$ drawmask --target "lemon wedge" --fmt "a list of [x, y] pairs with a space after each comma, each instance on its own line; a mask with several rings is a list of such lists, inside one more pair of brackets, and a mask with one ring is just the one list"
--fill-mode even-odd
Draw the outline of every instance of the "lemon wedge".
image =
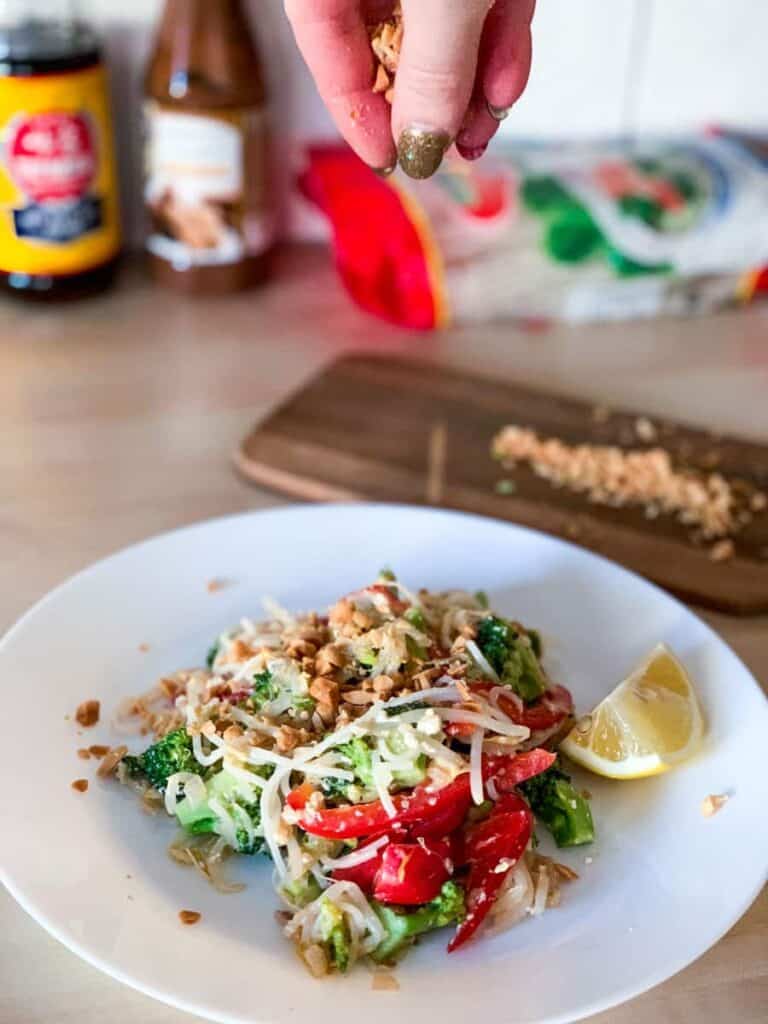
[[661, 773], [689, 758], [700, 745], [704, 728], [699, 702], [691, 681], [681, 663], [665, 645], [659, 644], [627, 679], [623, 680], [590, 714], [580, 718], [559, 747], [574, 762], [601, 776], [618, 779], [637, 779]]

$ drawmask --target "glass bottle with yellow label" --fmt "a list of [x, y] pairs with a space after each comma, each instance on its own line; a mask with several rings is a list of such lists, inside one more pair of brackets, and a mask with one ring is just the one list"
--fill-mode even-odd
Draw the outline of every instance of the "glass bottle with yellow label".
[[113, 279], [121, 245], [115, 160], [107, 82], [96, 35], [89, 25], [79, 19], [71, 0], [0, 0], [0, 288], [26, 297], [59, 299], [89, 294], [107, 286]]
[[244, 289], [262, 281], [267, 273], [274, 234], [275, 209], [269, 186], [265, 94], [260, 58], [241, 0], [165, 0], [145, 83], [145, 199], [148, 227], [147, 245], [152, 273], [162, 283], [194, 294], [219, 293]]

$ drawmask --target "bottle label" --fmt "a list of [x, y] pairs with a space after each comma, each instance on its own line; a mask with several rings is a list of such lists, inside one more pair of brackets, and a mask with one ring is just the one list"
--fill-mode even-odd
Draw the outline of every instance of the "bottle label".
[[150, 222], [147, 247], [151, 253], [170, 262], [179, 270], [197, 266], [233, 264], [267, 249], [272, 239], [272, 220], [266, 204], [265, 171], [265, 116], [259, 111], [233, 110], [222, 112], [180, 112], [150, 101], [146, 106], [146, 154], [145, 201]]
[[115, 167], [105, 73], [102, 67], [58, 74], [0, 78], [0, 270], [9, 273], [64, 275], [86, 271], [114, 257], [120, 246], [120, 232]]

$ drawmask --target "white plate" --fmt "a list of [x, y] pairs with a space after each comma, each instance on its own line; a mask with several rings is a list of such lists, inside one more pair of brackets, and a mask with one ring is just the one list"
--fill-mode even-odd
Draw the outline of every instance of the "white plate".
[[[535, 532], [476, 517], [396, 506], [315, 506], [283, 509], [207, 522], [148, 541], [101, 562], [54, 591], [22, 619], [0, 645], [6, 723], [0, 757], [4, 786], [0, 859], [5, 884], [29, 913], [72, 950], [117, 979], [180, 1008], [221, 1021], [309, 1021], [330, 1024], [357, 1019], [363, 1000], [366, 1024], [439, 1017], [442, 1024], [463, 1024], [474, 1015], [492, 1021], [566, 1021], [601, 1010], [658, 984], [699, 956], [737, 920], [760, 890], [768, 860], [764, 762], [768, 705], [744, 666], [702, 622], [660, 590], [604, 560]], [[94, 778], [95, 763], [77, 760], [77, 746], [118, 740], [106, 721], [121, 697], [144, 690], [162, 673], [201, 662], [212, 638], [244, 614], [259, 615], [261, 595], [270, 594], [294, 610], [321, 607], [372, 578], [385, 564], [414, 586], [484, 588], [497, 608], [543, 630], [551, 673], [573, 690], [578, 709], [589, 709], [659, 641], [668, 643], [682, 659], [699, 688], [709, 725], [705, 749], [694, 761], [666, 776], [639, 782], [605, 783], [589, 778], [599, 842], [564, 857], [582, 876], [564, 890], [562, 907], [447, 957], [445, 933], [427, 940], [397, 970], [400, 992], [373, 992], [367, 970], [318, 984], [306, 974], [272, 918], [276, 904], [265, 859], [243, 861], [238, 870], [250, 884], [244, 895], [219, 895], [194, 873], [171, 864], [164, 851], [173, 830], [167, 818], [143, 815], [129, 791]], [[86, 698], [101, 699], [105, 721], [81, 735], [69, 715]], [[717, 816], [705, 820], [699, 807], [706, 794], [725, 792], [733, 797]], [[196, 927], [181, 927], [176, 913], [183, 908], [203, 912]], [[69, 787], [80, 775], [93, 780], [84, 796]], [[205, 584], [214, 577], [231, 583], [211, 594]]]

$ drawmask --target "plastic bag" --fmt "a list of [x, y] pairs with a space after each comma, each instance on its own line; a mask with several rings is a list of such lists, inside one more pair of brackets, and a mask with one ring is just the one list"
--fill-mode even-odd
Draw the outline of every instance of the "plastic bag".
[[301, 182], [303, 194], [319, 206], [331, 222], [337, 265], [348, 290], [364, 309], [394, 323], [426, 330], [452, 322], [478, 322], [496, 319], [587, 321], [712, 311], [768, 293], [768, 141], [724, 132], [692, 137], [576, 144], [495, 144], [494, 155], [472, 164], [450, 156], [439, 173], [427, 182], [413, 182], [401, 175], [382, 181], [345, 148], [312, 148]]

